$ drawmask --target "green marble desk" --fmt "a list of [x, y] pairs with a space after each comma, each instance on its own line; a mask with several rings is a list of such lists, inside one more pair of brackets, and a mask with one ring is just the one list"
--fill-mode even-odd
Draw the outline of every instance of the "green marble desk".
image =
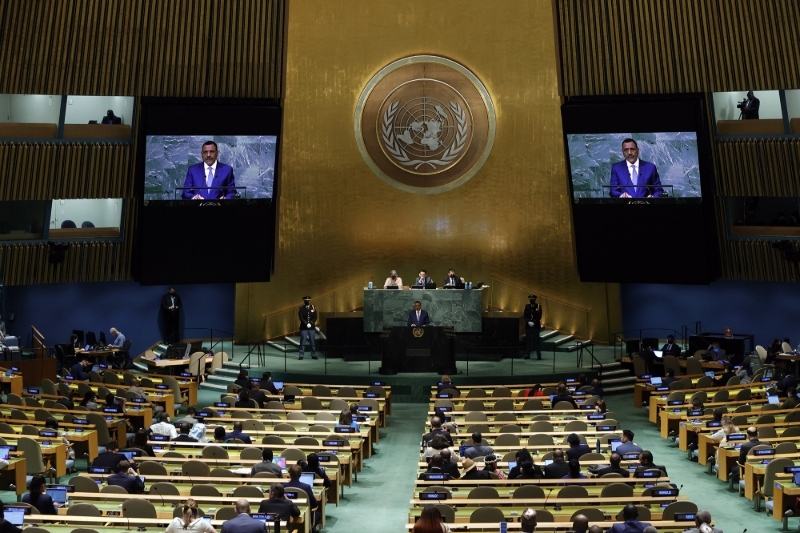
[[456, 332], [474, 332], [478, 333], [482, 331], [482, 303], [483, 289], [466, 290], [462, 289], [439, 289], [435, 290], [419, 289], [404, 290], [364, 289], [364, 316], [363, 320], [365, 332], [382, 332], [384, 327], [406, 326], [408, 317], [415, 301], [421, 301], [423, 310], [427, 310], [432, 326], [453, 326]]

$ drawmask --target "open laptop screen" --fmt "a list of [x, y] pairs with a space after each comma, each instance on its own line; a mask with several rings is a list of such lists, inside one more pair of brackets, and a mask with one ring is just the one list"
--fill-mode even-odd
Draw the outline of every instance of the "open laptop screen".
[[662, 378], [660, 377], [654, 376], [650, 378], [650, 384], [656, 386], [657, 386], [662, 384]]
[[659, 351], [655, 350], [653, 352], [655, 356], [655, 357], [660, 359], [663, 358], [663, 351]]
[[777, 395], [775, 396], [768, 396], [768, 403], [770, 404], [777, 405], [781, 404], [780, 399]]
[[313, 487], [313, 486], [315, 475], [314, 473], [302, 473], [300, 476], [300, 482], [301, 482]]
[[19, 527], [23, 525], [24, 517], [26, 509], [17, 507], [5, 507], [4, 512], [4, 518], [11, 524]]
[[67, 493], [66, 489], [62, 488], [47, 488], [46, 493], [48, 495], [51, 497], [54, 503], [63, 504], [67, 501]]

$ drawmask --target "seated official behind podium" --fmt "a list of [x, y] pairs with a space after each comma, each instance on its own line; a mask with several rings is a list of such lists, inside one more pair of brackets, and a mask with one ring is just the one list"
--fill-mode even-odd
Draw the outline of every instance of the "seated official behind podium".
[[681, 349], [679, 345], [675, 343], [675, 339], [673, 335], [668, 335], [666, 344], [664, 344], [662, 348], [663, 356], [670, 355], [677, 357], [681, 355]]
[[432, 279], [428, 276], [426, 270], [422, 269], [419, 273], [414, 283], [414, 286], [424, 287], [428, 285], [433, 283]]
[[429, 317], [427, 312], [421, 308], [421, 302], [417, 300], [414, 304], [414, 309], [410, 312], [408, 317], [407, 326], [422, 327], [428, 326], [430, 323]]
[[113, 111], [114, 110], [109, 109], [106, 116], [103, 117], [101, 124], [121, 124], [122, 122], [121, 117], [116, 116]]
[[217, 161], [219, 154], [217, 144], [210, 140], [204, 143], [201, 148], [201, 155], [203, 162], [190, 166], [187, 171], [182, 198], [198, 200], [207, 199], [230, 199], [235, 197], [235, 178], [232, 166]]
[[460, 277], [456, 275], [455, 270], [451, 268], [448, 272], [448, 274], [444, 281], [443, 286], [449, 288], [464, 289], [464, 284]]
[[384, 284], [384, 289], [395, 287], [400, 290], [403, 290], [403, 283], [396, 270], [390, 270], [390, 276], [386, 280]]

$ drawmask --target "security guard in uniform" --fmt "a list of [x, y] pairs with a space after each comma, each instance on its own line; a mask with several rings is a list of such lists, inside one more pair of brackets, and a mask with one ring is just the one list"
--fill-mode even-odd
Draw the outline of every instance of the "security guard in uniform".
[[315, 323], [317, 319], [317, 312], [315, 308], [311, 303], [311, 296], [303, 296], [304, 305], [300, 306], [298, 314], [300, 324], [300, 328], [301, 337], [299, 349], [299, 360], [303, 360], [304, 356], [304, 351], [306, 339], [310, 341], [312, 359], [319, 359], [316, 355], [315, 334]]
[[536, 301], [538, 296], [531, 294], [529, 297], [530, 303], [525, 306], [524, 313], [526, 336], [526, 352], [522, 359], [530, 359], [530, 354], [535, 345], [538, 360], [542, 360], [540, 334], [541, 328], [542, 308]]

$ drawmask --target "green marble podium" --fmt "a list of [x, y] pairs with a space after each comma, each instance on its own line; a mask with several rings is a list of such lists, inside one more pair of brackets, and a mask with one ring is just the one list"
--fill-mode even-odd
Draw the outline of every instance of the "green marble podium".
[[447, 290], [442, 289], [436, 290], [417, 289], [405, 290], [364, 289], [364, 332], [382, 332], [384, 327], [406, 326], [409, 313], [413, 308], [413, 303], [418, 300], [422, 303], [422, 308], [428, 312], [432, 326], [453, 326], [456, 332], [480, 333], [482, 329], [482, 289], [462, 290], [463, 289]]

